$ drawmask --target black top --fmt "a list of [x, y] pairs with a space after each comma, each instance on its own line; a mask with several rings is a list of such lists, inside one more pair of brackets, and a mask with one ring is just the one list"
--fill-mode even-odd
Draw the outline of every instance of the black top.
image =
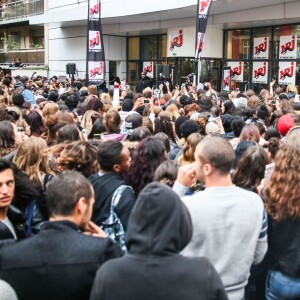
[[269, 243], [268, 253], [270, 260], [271, 267], [279, 271], [288, 276], [300, 278], [300, 237], [299, 233], [300, 227], [300, 220], [287, 220], [276, 222], [269, 218], [268, 237], [268, 245]]
[[[107, 174], [100, 176], [97, 174], [90, 176], [89, 180], [93, 186], [95, 193], [95, 202], [93, 208], [92, 221], [99, 226], [109, 217], [112, 197], [115, 191], [119, 186], [123, 185], [127, 185], [121, 176], [113, 174]], [[135, 202], [135, 197], [134, 193], [132, 189], [128, 187], [128, 188], [124, 190], [118, 204], [116, 208], [116, 212], [121, 221], [123, 226], [126, 231], [127, 228], [128, 220], [132, 209]]]
[[192, 234], [192, 225], [190, 215], [186, 207], [175, 193], [169, 187], [156, 183], [151, 183], [140, 193], [129, 220], [126, 242], [129, 254], [125, 256], [106, 263], [97, 272], [90, 299], [113, 300], [121, 299], [126, 300], [163, 300], [170, 299], [174, 300], [227, 299], [226, 293], [219, 276], [209, 261], [205, 258], [188, 258], [179, 254], [191, 240]]
[[38, 235], [11, 245], [4, 246], [1, 250], [0, 255], [0, 277], [11, 285], [16, 292], [19, 300], [31, 300], [35, 299], [48, 300], [63, 300], [68, 299], [77, 300], [88, 299], [96, 271], [102, 263], [112, 258], [121, 256], [120, 247], [107, 238], [100, 238], [89, 236], [82, 234], [74, 223], [67, 221], [55, 221], [46, 223]]

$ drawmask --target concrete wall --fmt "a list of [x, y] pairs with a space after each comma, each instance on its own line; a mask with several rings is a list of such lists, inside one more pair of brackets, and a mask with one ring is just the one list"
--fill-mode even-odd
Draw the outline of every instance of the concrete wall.
[[[86, 72], [86, 39], [87, 31], [86, 27], [49, 27], [48, 33], [49, 35], [48, 62], [49, 66], [50, 75], [65, 75], [66, 64], [71, 63], [75, 63], [78, 71], [78, 76], [82, 78]], [[126, 37], [110, 36], [104, 35], [104, 46], [106, 58], [107, 61], [113, 60], [114, 61], [118, 61], [117, 73], [120, 77], [126, 73]], [[106, 70], [108, 73], [108, 63]]]

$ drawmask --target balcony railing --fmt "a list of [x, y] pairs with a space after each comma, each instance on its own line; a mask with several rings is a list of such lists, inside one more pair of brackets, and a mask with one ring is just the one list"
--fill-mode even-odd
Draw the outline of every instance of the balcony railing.
[[26, 64], [33, 64], [44, 65], [45, 61], [44, 54], [45, 56], [45, 50], [43, 49], [17, 49], [15, 50], [11, 50], [8, 52], [1, 52], [0, 50], [0, 64], [7, 64], [11, 63], [12, 59], [20, 58], [23, 63]]
[[44, 12], [44, 0], [29, 0], [19, 1], [21, 0], [14, 1], [4, 0], [0, 0], [0, 21], [27, 17], [45, 13]]

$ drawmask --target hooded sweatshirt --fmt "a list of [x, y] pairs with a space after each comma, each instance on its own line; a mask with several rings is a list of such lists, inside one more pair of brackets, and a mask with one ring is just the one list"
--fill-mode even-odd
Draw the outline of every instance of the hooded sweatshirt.
[[128, 255], [105, 264], [98, 271], [94, 283], [90, 299], [113, 300], [119, 299], [126, 300], [163, 300], [170, 299], [174, 300], [215, 299], [227, 299], [226, 293], [219, 277], [212, 265], [206, 258], [188, 258], [179, 254], [191, 240], [192, 234], [192, 226], [190, 214], [180, 198], [167, 186], [157, 183], [151, 183], [140, 193], [129, 220], [126, 242]]

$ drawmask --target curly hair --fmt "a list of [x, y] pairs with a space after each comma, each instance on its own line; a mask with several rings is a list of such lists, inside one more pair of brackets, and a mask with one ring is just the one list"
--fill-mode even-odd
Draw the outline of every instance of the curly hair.
[[166, 116], [161, 116], [157, 118], [156, 118], [154, 122], [154, 134], [161, 132], [165, 133], [169, 138], [171, 140], [175, 143], [176, 143], [176, 137], [174, 127], [172, 122], [170, 118]]
[[260, 183], [264, 176], [266, 166], [269, 162], [267, 154], [265, 150], [261, 146], [255, 145], [256, 146], [249, 147], [244, 153], [238, 163], [237, 169], [233, 176], [233, 183], [242, 188], [257, 192], [257, 187]]
[[140, 142], [140, 143], [135, 150], [134, 154], [129, 171], [125, 175], [125, 179], [133, 188], [137, 196], [141, 190], [149, 183], [153, 181], [154, 175], [157, 168], [160, 164], [166, 160], [166, 150], [164, 145], [162, 141], [155, 137], [149, 137]]
[[65, 170], [73, 170], [77, 171], [86, 177], [88, 177], [98, 172], [99, 170], [99, 165], [96, 158], [97, 148], [86, 141], [76, 141], [71, 143], [66, 143], [55, 146], [50, 149], [56, 158], [56, 167], [57, 171], [61, 172]]
[[275, 158], [275, 167], [265, 191], [265, 200], [266, 210], [273, 220], [280, 221], [285, 219], [300, 218], [300, 199], [299, 192], [300, 170], [299, 160], [300, 154], [300, 135], [298, 131], [293, 134], [289, 135], [286, 141], [278, 152]]

